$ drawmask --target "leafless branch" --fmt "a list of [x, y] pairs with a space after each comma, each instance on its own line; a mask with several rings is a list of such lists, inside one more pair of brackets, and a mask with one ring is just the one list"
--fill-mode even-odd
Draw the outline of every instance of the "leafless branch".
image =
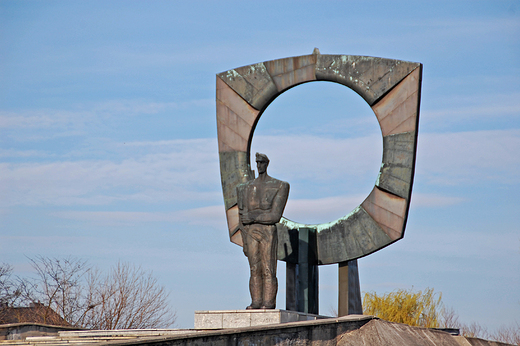
[[147, 272], [138, 267], [125, 263], [119, 263], [106, 275], [101, 274], [99, 270], [90, 266], [86, 261], [71, 257], [63, 258], [51, 258], [39, 256], [29, 259], [36, 273], [34, 280], [11, 280], [12, 268], [8, 265], [0, 265], [0, 302], [12, 303], [16, 299], [31, 303], [41, 315], [40, 320], [47, 321], [52, 314], [51, 308], [70, 324], [81, 328], [104, 329], [164, 328], [173, 326], [176, 318], [168, 300], [168, 294], [153, 276], [151, 272]]

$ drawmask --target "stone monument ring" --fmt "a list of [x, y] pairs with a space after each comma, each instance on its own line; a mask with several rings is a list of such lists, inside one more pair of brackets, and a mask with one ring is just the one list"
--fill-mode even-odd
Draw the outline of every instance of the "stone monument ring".
[[221, 179], [230, 239], [234, 244], [243, 245], [238, 225], [239, 219], [237, 203], [236, 186], [254, 178], [250, 165], [250, 150], [254, 129], [262, 114], [271, 102], [285, 91], [299, 84], [316, 81], [328, 81], [338, 83], [350, 88], [360, 95], [371, 107], [380, 125], [383, 138], [383, 156], [378, 178], [372, 191], [360, 205], [337, 220], [317, 225], [307, 225], [282, 218], [278, 225], [278, 259], [289, 261], [294, 255], [291, 233], [303, 227], [317, 229], [317, 240], [318, 264], [340, 263], [368, 255], [402, 238], [404, 233], [410, 202], [414, 173], [416, 154], [422, 72], [422, 64], [398, 60], [364, 56], [342, 55], [322, 55], [316, 48], [313, 54], [267, 61], [233, 69], [217, 74], [216, 83], [216, 98], [218, 139]]

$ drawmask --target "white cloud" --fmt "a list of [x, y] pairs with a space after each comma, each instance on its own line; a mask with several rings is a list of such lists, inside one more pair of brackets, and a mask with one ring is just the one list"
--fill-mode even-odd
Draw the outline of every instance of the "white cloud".
[[[123, 227], [139, 224], [147, 224], [160, 222], [175, 223], [185, 223], [191, 225], [211, 227], [225, 226], [225, 209], [223, 203], [218, 205], [165, 212], [112, 211], [62, 211], [52, 212], [50, 215], [60, 218], [92, 223], [97, 225]], [[283, 217], [302, 223], [314, 224], [332, 221], [347, 214], [364, 201], [367, 195], [357, 195], [310, 199], [289, 199]], [[464, 202], [462, 198], [430, 194], [423, 194], [419, 193], [412, 196], [413, 207], [439, 207], [452, 205]]]
[[300, 136], [257, 136], [254, 140], [251, 152], [262, 152], [267, 154], [271, 160], [270, 170], [283, 173], [285, 179], [315, 179], [322, 182], [334, 179], [346, 179], [370, 174], [375, 182], [380, 165], [382, 154], [382, 140], [380, 136], [374, 135], [357, 138], [332, 138], [309, 135]]
[[[122, 145], [121, 160], [93, 160], [21, 163], [0, 163], [2, 204], [6, 206], [15, 205], [86, 205], [107, 204], [124, 201], [151, 203], [194, 201], [213, 203], [221, 199], [216, 139], [194, 139], [152, 142], [135, 142]], [[306, 210], [305, 215], [323, 214], [326, 210], [340, 218], [359, 203], [351, 203], [349, 196], [366, 196], [373, 187], [380, 164], [380, 138], [373, 136], [351, 139], [338, 139], [313, 136], [260, 136], [258, 150], [268, 153], [271, 159], [270, 174], [290, 182], [292, 199], [300, 201], [296, 210]], [[487, 182], [518, 183], [518, 172], [520, 168], [520, 130], [502, 130], [420, 135], [416, 175], [431, 185], [473, 184]], [[416, 203], [427, 205], [442, 205], [461, 202], [456, 198], [435, 196], [423, 197], [418, 195]], [[322, 206], [333, 204], [339, 206], [331, 209]], [[305, 199], [310, 197], [315, 202], [307, 204]], [[289, 214], [294, 212], [290, 203], [288, 209]], [[344, 187], [350, 184], [350, 190]]]
[[[464, 183], [489, 182], [518, 183], [520, 177], [516, 172], [520, 171], [520, 130], [496, 130], [448, 133], [420, 133], [419, 138], [416, 177], [419, 175], [430, 184], [450, 185]], [[267, 153], [271, 159], [270, 169], [288, 181], [299, 179], [313, 179], [323, 184], [333, 185], [350, 180], [355, 183], [363, 177], [370, 177], [371, 182], [375, 181], [381, 160], [380, 137], [373, 136], [351, 139], [340, 139], [311, 136], [266, 136], [256, 139], [254, 150]]]
[[74, 110], [56, 109], [22, 110], [17, 112], [5, 111], [0, 111], [0, 128], [9, 129], [19, 129], [26, 128], [47, 130], [51, 128], [62, 129], [79, 129], [98, 121], [102, 121], [111, 116], [130, 116], [155, 114], [169, 110], [174, 110], [192, 108], [205, 108], [214, 106], [214, 100], [210, 99], [197, 99], [179, 102], [156, 102], [141, 100], [113, 100], [97, 103], [87, 106], [79, 106]]
[[[420, 254], [421, 256], [432, 255], [438, 256], [448, 262], [453, 258], [470, 258], [474, 260], [489, 260], [504, 257], [504, 254], [512, 255], [517, 254], [520, 246], [520, 241], [517, 229], [513, 228], [501, 230], [499, 234], [487, 230], [473, 229], [458, 229], [452, 226], [448, 226], [444, 229], [435, 228], [424, 225], [425, 229], [421, 231], [420, 236], [412, 235], [413, 229], [408, 228], [408, 242], [400, 242], [398, 250], [395, 246], [392, 250], [397, 253], [408, 253], [413, 255]], [[520, 264], [520, 255], [514, 259], [514, 263]], [[454, 270], [448, 268], [444, 270]]]
[[465, 199], [461, 197], [447, 196], [436, 194], [413, 193], [411, 200], [411, 208], [426, 207], [441, 207], [453, 205], [461, 203], [465, 201]]
[[284, 215], [288, 219], [302, 223], [313, 224], [323, 223], [332, 221], [346, 215], [363, 202], [367, 195], [357, 195], [355, 196], [339, 196], [315, 199], [289, 199], [285, 210]]
[[419, 135], [417, 167], [416, 174], [426, 178], [429, 184], [451, 185], [465, 183], [471, 184], [497, 182], [515, 184], [519, 182], [519, 177], [517, 173], [520, 169], [520, 130], [514, 129], [510, 130], [499, 130], [464, 132], [434, 134], [428, 133]]
[[18, 158], [39, 157], [46, 157], [50, 156], [49, 154], [44, 152], [45, 151], [37, 150], [23, 150], [5, 149], [1, 149], [0, 147], [0, 157], [5, 158], [9, 157], [12, 158]]
[[[469, 51], [482, 53], [485, 49], [503, 42], [511, 45], [511, 50], [514, 50], [520, 28], [520, 23], [516, 18], [501, 16], [473, 18], [461, 17], [453, 18], [431, 17], [427, 16], [414, 17], [398, 16], [398, 19], [387, 16], [379, 21], [379, 25], [385, 26], [385, 30], [374, 30], [370, 27], [366, 27], [363, 35], [349, 35], [340, 43], [334, 35], [329, 35], [328, 26], [317, 28], [303, 37], [295, 32], [291, 33], [302, 46], [308, 42], [320, 42], [321, 54], [328, 54], [326, 47], [340, 48], [344, 50], [329, 52], [349, 54], [354, 49], [364, 55], [383, 56], [394, 58], [419, 61], [442, 61], [454, 55], [468, 54]], [[343, 25], [342, 18], [330, 18], [329, 24]], [[361, 19], [358, 25], [362, 26], [366, 24]], [[471, 59], [468, 55], [467, 59]]]
[[[313, 199], [289, 199], [285, 210], [284, 215], [288, 219], [302, 223], [313, 224], [329, 222], [344, 216], [348, 214], [363, 202], [368, 194], [357, 194], [359, 195], [341, 196]], [[435, 194], [413, 193], [412, 200], [412, 207], [417, 208], [442, 207], [458, 204], [464, 202], [464, 198]]]
[[390, 38], [388, 42], [392, 43], [415, 42], [412, 46], [414, 50], [422, 50], [434, 48], [433, 54], [469, 54], [468, 50], [478, 51], [487, 45], [492, 45], [515, 37], [515, 32], [518, 33], [520, 29], [520, 23], [514, 18], [510, 17], [496, 16], [497, 17], [479, 18], [458, 18], [455, 20], [451, 18], [439, 18], [418, 20], [414, 19], [409, 21], [394, 23], [397, 27], [408, 28], [405, 35], [398, 38]]
[[452, 122], [461, 122], [466, 121], [471, 118], [472, 119], [486, 117], [491, 119], [501, 116], [511, 116], [520, 114], [520, 102], [513, 104], [506, 104], [495, 102], [497, 103], [492, 103], [469, 105], [433, 111], [425, 111], [423, 115], [427, 118], [435, 118], [435, 120], [442, 120]]
[[214, 100], [210, 99], [197, 99], [195, 100], [191, 100], [179, 102], [150, 102], [139, 100], [111, 100], [106, 102], [95, 104], [92, 108], [92, 112], [96, 112], [112, 114], [134, 115], [139, 114], [155, 114], [166, 110], [177, 109], [183, 109], [193, 107], [214, 107]]
[[66, 219], [92, 223], [98, 225], [124, 227], [141, 223], [148, 225], [152, 223], [162, 222], [173, 223], [185, 223], [198, 226], [214, 227], [220, 224], [225, 230], [225, 210], [223, 205], [219, 206], [213, 206], [183, 210], [179, 210], [168, 212], [143, 212], [111, 211], [66, 211], [52, 212], [51, 215], [61, 218]]
[[[432, 29], [436, 29], [431, 33], [437, 35], [441, 34], [452, 39], [466, 37], [481, 37], [484, 35], [487, 37], [494, 37], [493, 35], [502, 34], [508, 34], [520, 30], [520, 23], [512, 17], [491, 17], [489, 18], [458, 18], [457, 20], [447, 19], [441, 19], [437, 18], [429, 20], [423, 20], [419, 21], [415, 20], [407, 22], [398, 22], [401, 24], [407, 25], [430, 31]], [[438, 41], [439, 36], [436, 36]]]
[[3, 197], [0, 203], [7, 205], [38, 205], [42, 204], [59, 205], [85, 204], [90, 205], [111, 203], [117, 201], [139, 201], [150, 203], [169, 201], [195, 201], [214, 200], [220, 195], [217, 147], [214, 139], [172, 141], [166, 153], [150, 151], [146, 153], [126, 153], [120, 161], [98, 160], [64, 161], [40, 163], [0, 163], [0, 175], [2, 179], [1, 192]]
[[91, 117], [91, 113], [87, 111], [76, 111], [78, 112], [62, 110], [27, 110], [29, 111], [14, 112], [0, 111], [0, 128], [8, 129], [27, 128], [33, 128], [46, 129], [54, 127], [75, 126], [83, 125], [85, 120]]
[[[457, 123], [461, 124], [467, 122], [475, 123], [475, 121], [490, 120], [494, 121], [498, 119], [501, 120], [516, 119], [520, 111], [520, 93], [502, 94], [495, 93], [493, 94], [464, 96], [456, 95], [456, 97], [443, 97], [439, 102], [441, 107], [434, 109], [427, 109], [421, 112], [421, 117], [423, 121], [434, 122], [440, 122], [445, 126], [453, 123]], [[479, 83], [473, 78], [465, 82], [457, 81], [461, 88], [468, 84]]]

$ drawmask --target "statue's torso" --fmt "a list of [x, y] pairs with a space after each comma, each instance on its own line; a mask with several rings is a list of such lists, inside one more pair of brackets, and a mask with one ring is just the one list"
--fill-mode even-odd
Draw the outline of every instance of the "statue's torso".
[[261, 182], [256, 179], [246, 184], [244, 192], [244, 201], [245, 207], [249, 210], [267, 210], [272, 209], [273, 201], [277, 194], [280, 190], [283, 182], [272, 178], [266, 181]]

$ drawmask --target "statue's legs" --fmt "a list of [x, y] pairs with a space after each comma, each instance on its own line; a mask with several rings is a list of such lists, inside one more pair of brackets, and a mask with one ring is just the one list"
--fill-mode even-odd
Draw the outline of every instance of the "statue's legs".
[[260, 244], [260, 249], [262, 260], [261, 259], [262, 267], [263, 289], [263, 299], [262, 308], [267, 309], [274, 309], [276, 305], [276, 299], [278, 284], [276, 276], [277, 264], [277, 237], [276, 226], [272, 225], [262, 225], [264, 235], [263, 240]]
[[278, 286], [277, 280], [276, 276], [271, 278], [265, 278], [264, 281], [264, 287], [262, 309], [274, 309], [276, 306], [276, 298]]
[[248, 242], [247, 254], [250, 267], [250, 273], [249, 288], [252, 300], [252, 303], [245, 309], [260, 309], [262, 305], [263, 295], [263, 286], [261, 270], [262, 268], [261, 264], [260, 247], [260, 242], [248, 236], [247, 244]]
[[254, 224], [248, 226], [247, 235], [247, 254], [251, 272], [249, 285], [252, 301], [251, 305], [246, 309], [274, 309], [276, 305], [276, 296], [278, 287], [276, 275], [277, 257], [277, 239], [276, 226], [272, 225], [266, 225]]

